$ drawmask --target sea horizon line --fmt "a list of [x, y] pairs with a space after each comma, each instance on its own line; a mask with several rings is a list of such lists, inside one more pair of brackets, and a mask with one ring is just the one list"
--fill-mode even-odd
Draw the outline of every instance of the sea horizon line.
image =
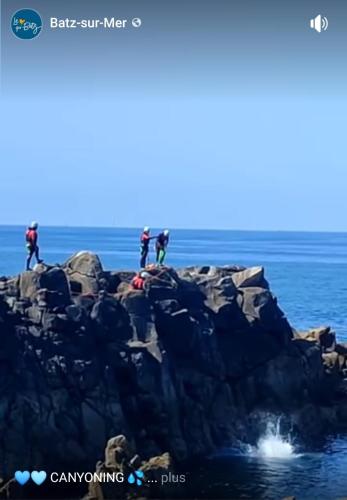
[[[347, 234], [347, 230], [321, 230], [299, 229], [250, 229], [228, 228], [197, 228], [169, 226], [170, 231], [190, 231], [197, 232], [201, 231], [218, 232], [252, 233], [284, 233], [317, 234]], [[105, 229], [122, 230], [142, 230], [143, 226], [121, 226], [101, 225], [97, 226], [93, 225], [79, 225], [71, 224], [73, 225], [51, 224], [40, 224], [40, 228], [55, 229], [90, 229], [101, 230]], [[25, 224], [7, 224], [1, 223], [0, 228], [24, 228], [28, 226]], [[152, 229], [160, 229], [162, 226], [153, 226]]]

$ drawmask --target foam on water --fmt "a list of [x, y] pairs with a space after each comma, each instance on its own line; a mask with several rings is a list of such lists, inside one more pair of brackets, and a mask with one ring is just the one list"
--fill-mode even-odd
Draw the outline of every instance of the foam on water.
[[298, 456], [295, 452], [295, 448], [289, 436], [282, 436], [280, 428], [280, 418], [278, 418], [274, 421], [269, 421], [267, 424], [266, 430], [264, 435], [260, 437], [256, 446], [250, 448], [250, 455], [266, 458], [275, 458], [284, 459], [293, 458]]

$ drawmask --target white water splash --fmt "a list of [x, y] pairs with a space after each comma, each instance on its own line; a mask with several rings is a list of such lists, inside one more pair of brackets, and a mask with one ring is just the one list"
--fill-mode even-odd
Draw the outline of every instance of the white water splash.
[[256, 446], [251, 448], [251, 454], [254, 455], [265, 458], [274, 458], [287, 459], [296, 457], [294, 445], [292, 443], [289, 436], [286, 437], [280, 434], [280, 417], [274, 422], [268, 422], [265, 434], [260, 438]]

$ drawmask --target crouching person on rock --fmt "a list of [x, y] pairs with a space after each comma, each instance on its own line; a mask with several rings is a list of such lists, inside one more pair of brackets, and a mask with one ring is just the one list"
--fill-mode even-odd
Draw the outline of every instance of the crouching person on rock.
[[144, 290], [145, 288], [146, 279], [152, 276], [147, 272], [145, 271], [140, 271], [140, 272], [136, 274], [131, 283], [132, 288], [135, 290]]

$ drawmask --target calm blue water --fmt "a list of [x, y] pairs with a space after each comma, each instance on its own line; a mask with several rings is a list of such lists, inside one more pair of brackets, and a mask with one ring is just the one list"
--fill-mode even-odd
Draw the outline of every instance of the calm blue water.
[[[341, 340], [347, 340], [347, 315], [344, 307], [347, 302], [347, 233], [248, 232], [244, 231], [172, 230], [167, 263], [176, 267], [198, 264], [216, 264], [264, 265], [272, 290], [279, 298], [279, 303], [294, 327], [304, 329], [324, 324], [333, 326]], [[48, 263], [62, 263], [75, 252], [81, 250], [89, 250], [99, 254], [106, 269], [135, 269], [138, 265], [139, 244], [138, 242], [140, 230], [133, 229], [57, 228], [42, 227], [40, 231], [40, 244], [42, 256]], [[25, 227], [0, 227], [0, 275], [10, 275], [18, 273], [23, 269], [25, 256], [24, 236]]]

